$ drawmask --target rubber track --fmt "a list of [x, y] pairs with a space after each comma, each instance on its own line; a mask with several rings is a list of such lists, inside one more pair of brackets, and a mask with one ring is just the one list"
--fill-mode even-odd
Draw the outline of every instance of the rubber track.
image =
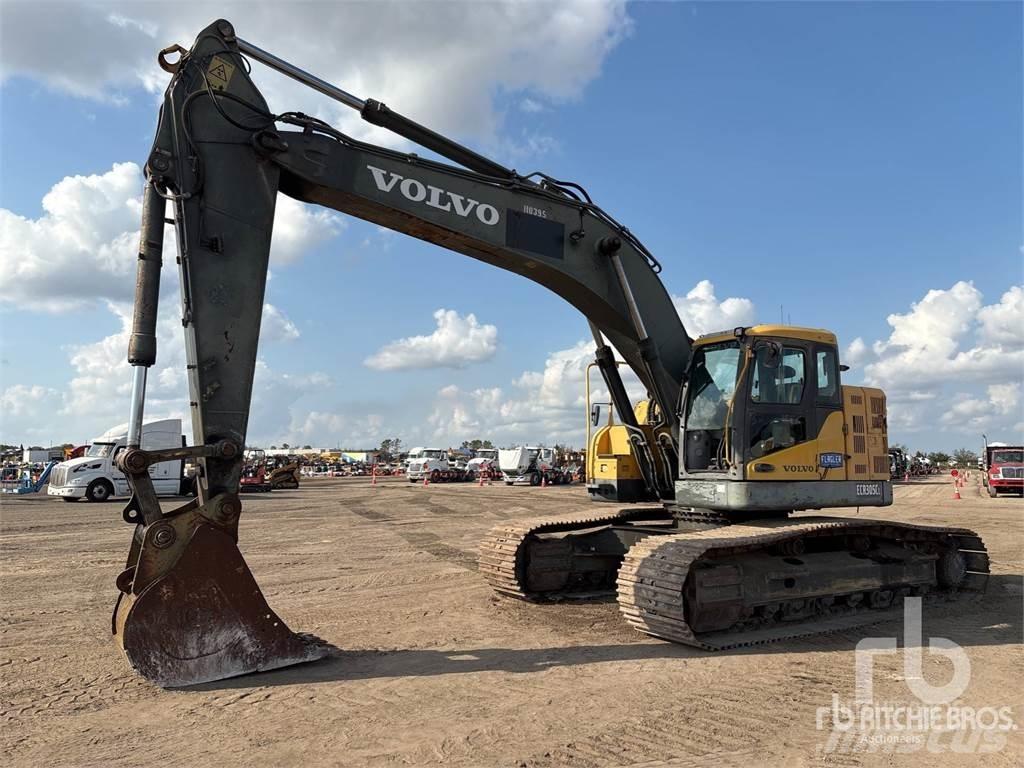
[[977, 534], [967, 529], [912, 525], [885, 521], [810, 517], [759, 521], [754, 524], [740, 524], [708, 530], [645, 538], [629, 549], [619, 572], [617, 586], [619, 607], [626, 620], [638, 631], [667, 640], [709, 650], [722, 650], [844, 630], [883, 620], [899, 613], [900, 608], [870, 609], [798, 622], [783, 622], [769, 627], [742, 632], [727, 631], [697, 635], [686, 622], [683, 589], [687, 577], [696, 561], [716, 549], [730, 555], [757, 549], [803, 535], [822, 533], [872, 534], [884, 538], [925, 541], [941, 536], [952, 535], [967, 563], [967, 576], [956, 592], [983, 592], [988, 578], [988, 559], [983, 542]]
[[559, 593], [530, 593], [523, 584], [526, 545], [534, 534], [559, 532], [627, 522], [631, 520], [667, 518], [669, 514], [662, 508], [647, 508], [625, 509], [599, 514], [589, 512], [545, 518], [534, 518], [494, 527], [479, 545], [479, 571], [496, 591], [503, 594], [532, 601], [557, 597]]

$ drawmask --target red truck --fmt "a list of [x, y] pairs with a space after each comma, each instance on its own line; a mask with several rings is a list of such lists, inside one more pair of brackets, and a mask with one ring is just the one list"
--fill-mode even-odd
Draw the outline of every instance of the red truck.
[[1024, 493], [1024, 446], [1015, 446], [992, 443], [985, 446], [985, 470], [983, 476], [983, 482], [987, 487], [989, 496], [994, 498], [1001, 492], [1007, 492]]

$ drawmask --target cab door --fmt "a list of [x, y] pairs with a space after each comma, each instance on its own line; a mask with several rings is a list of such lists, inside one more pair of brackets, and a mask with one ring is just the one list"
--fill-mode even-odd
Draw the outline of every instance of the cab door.
[[825, 479], [831, 470], [843, 466], [842, 404], [837, 355], [833, 346], [808, 341], [787, 339], [755, 342], [750, 362], [747, 437], [748, 478], [762, 480], [810, 480]]
[[[806, 442], [813, 428], [812, 394], [808, 385], [809, 351], [805, 345], [787, 341], [764, 340], [755, 342], [750, 360], [746, 454], [749, 461], [754, 463], [755, 471], [772, 475], [764, 479], [775, 479], [784, 472], [789, 480], [793, 474], [814, 474], [814, 462], [807, 461], [802, 452], [794, 453], [793, 448]], [[791, 468], [783, 471], [779, 461], [780, 457]]]

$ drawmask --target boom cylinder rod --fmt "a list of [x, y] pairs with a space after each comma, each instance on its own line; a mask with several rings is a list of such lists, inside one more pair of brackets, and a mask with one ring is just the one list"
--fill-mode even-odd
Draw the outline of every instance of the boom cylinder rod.
[[141, 439], [148, 368], [142, 365], [136, 365], [133, 369], [133, 379], [131, 395], [131, 408], [129, 417], [127, 447], [132, 448], [141, 448]]
[[627, 307], [634, 326], [635, 330], [641, 341], [647, 339], [648, 335], [631, 287], [616, 249], [610, 255], [611, 260], [626, 301]]
[[392, 110], [381, 102], [374, 99], [363, 100], [280, 58], [240, 38], [236, 38], [239, 50], [243, 53], [278, 71], [359, 112], [363, 120], [391, 131], [469, 169], [488, 176], [512, 179], [518, 177], [515, 172], [456, 142]]
[[671, 413], [675, 405], [669, 398], [663, 385], [656, 373], [658, 366], [658, 351], [653, 340], [649, 336], [619, 254], [620, 241], [617, 237], [611, 242], [599, 244], [599, 248], [606, 252], [611, 261], [624, 295], [629, 313], [637, 335], [639, 348], [650, 378], [651, 394], [661, 409], [663, 415]]
[[143, 197], [143, 212], [138, 253], [137, 272], [131, 336], [128, 347], [128, 362], [134, 367], [128, 435], [128, 447], [140, 447], [148, 366], [155, 364], [157, 345], [156, 333], [166, 202], [151, 183], [147, 181]]
[[588, 322], [596, 343], [595, 356], [595, 362], [609, 391], [609, 395], [622, 423], [635, 427], [639, 426], [619, 371], [613, 350], [605, 341], [600, 331], [593, 322]]
[[319, 78], [240, 38], [236, 38], [240, 51], [285, 75], [305, 84], [329, 97], [334, 99], [357, 111], [362, 111], [366, 102], [347, 92]]

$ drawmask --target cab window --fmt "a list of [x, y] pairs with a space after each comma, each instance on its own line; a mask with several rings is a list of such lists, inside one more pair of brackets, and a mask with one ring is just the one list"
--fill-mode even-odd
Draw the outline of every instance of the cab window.
[[837, 400], [838, 388], [838, 367], [836, 355], [834, 349], [820, 349], [815, 352], [817, 376], [817, 401], [833, 402]]
[[787, 404], [798, 404], [802, 401], [806, 375], [804, 350], [784, 346], [780, 356], [778, 346], [765, 344], [757, 348], [751, 386], [751, 400], [756, 403]]

